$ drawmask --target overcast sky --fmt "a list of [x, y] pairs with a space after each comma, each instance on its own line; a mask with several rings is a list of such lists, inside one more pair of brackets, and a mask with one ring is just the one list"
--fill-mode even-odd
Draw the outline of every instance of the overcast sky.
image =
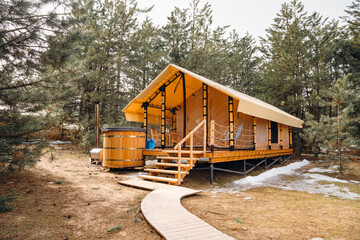
[[[279, 11], [282, 3], [291, 1], [289, 0], [211, 0], [199, 2], [202, 7], [207, 1], [212, 5], [214, 26], [220, 26], [231, 25], [230, 29], [235, 29], [243, 36], [247, 31], [256, 38], [259, 36], [265, 36], [265, 29], [271, 26], [274, 18]], [[139, 6], [142, 7], [147, 7], [154, 5], [153, 10], [148, 14], [155, 24], [156, 25], [163, 25], [166, 23], [167, 19], [174, 7], [185, 8], [190, 6], [191, 0], [138, 0]], [[351, 4], [352, 0], [301, 0], [305, 7], [305, 11], [311, 13], [315, 11], [320, 13], [321, 15], [330, 19], [339, 19], [339, 16], [345, 16], [344, 9]]]

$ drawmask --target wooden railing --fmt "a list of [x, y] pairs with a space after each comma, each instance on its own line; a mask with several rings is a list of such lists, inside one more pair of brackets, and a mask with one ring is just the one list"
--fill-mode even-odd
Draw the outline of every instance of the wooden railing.
[[174, 148], [176, 150], [177, 148], [178, 152], [178, 182], [182, 181], [181, 180], [181, 158], [182, 152], [181, 154], [182, 145], [185, 142], [190, 138], [190, 165], [192, 168], [193, 164], [193, 153], [194, 137], [194, 133], [198, 130], [203, 126], [204, 131], [203, 142], [203, 156], [206, 157], [206, 141], [207, 137], [206, 120], [204, 120], [198, 124], [194, 129], [177, 144]]

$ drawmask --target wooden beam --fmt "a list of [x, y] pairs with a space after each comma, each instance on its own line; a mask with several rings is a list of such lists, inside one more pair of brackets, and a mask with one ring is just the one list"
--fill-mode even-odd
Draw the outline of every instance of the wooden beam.
[[164, 85], [160, 88], [161, 94], [161, 148], [164, 149], [166, 144], [166, 108], [166, 85]]
[[253, 129], [254, 133], [253, 136], [253, 140], [254, 150], [256, 150], [256, 117], [253, 116]]
[[210, 127], [210, 148], [211, 152], [214, 152], [215, 135], [215, 121], [213, 120], [211, 120]]
[[202, 89], [203, 107], [203, 120], [207, 121], [206, 122], [204, 126], [205, 129], [206, 127], [206, 138], [205, 140], [207, 145], [208, 141], [208, 85], [207, 85], [203, 83], [202, 85]]
[[280, 149], [283, 149], [283, 127], [282, 126], [284, 125], [280, 124], [279, 123], [280, 129]]
[[144, 102], [142, 106], [144, 109], [144, 122], [145, 134], [146, 137], [145, 138], [147, 142], [148, 128], [148, 107], [149, 103], [148, 102]]
[[272, 121], [268, 120], [268, 148], [270, 151], [271, 147], [271, 122]]
[[233, 98], [229, 96], [228, 99], [228, 106], [229, 124], [229, 147], [230, 151], [233, 151], [234, 149], [234, 111], [233, 102]]
[[[182, 79], [183, 96], [183, 136], [184, 138], [187, 134], [186, 133], [186, 116], [187, 118], [186, 109], [186, 88], [185, 75], [184, 73], [180, 71], [180, 72]], [[184, 144], [185, 146], [185, 143]]]
[[292, 149], [292, 128], [293, 127], [289, 126], [289, 148]]

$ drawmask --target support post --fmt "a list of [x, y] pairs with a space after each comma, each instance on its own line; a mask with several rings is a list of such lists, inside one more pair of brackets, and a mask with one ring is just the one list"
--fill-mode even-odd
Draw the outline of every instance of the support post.
[[144, 121], [143, 126], [144, 124], [145, 134], [146, 140], [147, 142], [148, 136], [148, 107], [149, 103], [148, 102], [144, 102], [142, 105], [142, 106], [144, 109]]
[[293, 148], [292, 145], [292, 128], [293, 127], [289, 126], [289, 148], [292, 149]]
[[208, 85], [207, 85], [203, 83], [202, 86], [203, 107], [203, 118], [206, 122], [204, 126], [205, 130], [207, 134], [206, 135], [206, 145], [208, 145]]
[[246, 160], [243, 160], [243, 165], [244, 163], [243, 168], [243, 174], [245, 177], [246, 173]]
[[165, 90], [166, 86], [164, 85], [160, 87], [161, 95], [161, 148], [164, 149], [166, 144], [166, 108], [166, 92]]
[[283, 127], [282, 126], [284, 125], [280, 124], [279, 123], [280, 127], [280, 149], [283, 149]]
[[[182, 79], [183, 96], [183, 138], [185, 138], [187, 134], [186, 133], [186, 116], [187, 118], [186, 111], [186, 90], [185, 75], [184, 73], [180, 71], [180, 72]], [[184, 145], [185, 147], [185, 143], [184, 141]]]
[[268, 149], [271, 150], [271, 122], [269, 119], [268, 124]]
[[265, 169], [267, 169], [267, 157], [265, 157]]
[[256, 150], [256, 117], [253, 116], [253, 132], [254, 130], [253, 139], [253, 149]]
[[214, 152], [214, 148], [215, 136], [215, 121], [213, 120], [211, 120], [210, 127], [210, 148], [211, 152]]
[[178, 148], [178, 172], [177, 176], [178, 184], [179, 186], [181, 182], [181, 144]]
[[210, 184], [213, 184], [213, 180], [214, 176], [213, 171], [214, 173], [214, 167], [212, 162], [210, 165]]
[[193, 133], [191, 133], [190, 138], [190, 166], [193, 167]]
[[96, 121], [96, 148], [99, 148], [99, 103], [96, 103], [95, 105]]
[[230, 151], [233, 151], [234, 149], [234, 115], [233, 102], [233, 98], [229, 96], [228, 98], [228, 102], [229, 120], [229, 147]]

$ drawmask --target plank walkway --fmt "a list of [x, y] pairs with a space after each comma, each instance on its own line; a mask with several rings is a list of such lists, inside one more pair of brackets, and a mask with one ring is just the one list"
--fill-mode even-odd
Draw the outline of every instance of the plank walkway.
[[180, 201], [183, 197], [193, 195], [199, 192], [199, 191], [188, 188], [171, 185], [140, 180], [128, 180], [124, 181], [120, 181], [117, 183], [125, 185], [150, 190], [154, 190], [144, 198], [141, 203], [141, 209], [145, 218], [154, 229], [162, 236], [166, 239], [172, 240], [183, 239], [233, 239], [233, 238], [216, 229], [189, 212], [182, 206]]

